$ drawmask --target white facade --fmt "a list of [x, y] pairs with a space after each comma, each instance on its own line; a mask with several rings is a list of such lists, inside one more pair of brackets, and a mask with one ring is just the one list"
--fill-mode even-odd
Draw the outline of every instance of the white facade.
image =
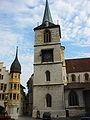
[[[77, 73], [70, 73], [66, 76], [68, 76], [68, 83], [74, 82], [90, 82], [90, 72], [79, 72]], [[85, 79], [85, 74], [87, 73], [89, 76], [89, 80], [87, 81]], [[74, 81], [72, 81], [72, 77], [70, 77], [74, 74], [76, 76], [76, 80]]]
[[[9, 75], [9, 71], [5, 69], [7, 68], [5, 66], [4, 68], [4, 63], [2, 62], [0, 62], [0, 106], [4, 107], [4, 96], [8, 93], [8, 89]], [[4, 91], [4, 89], [6, 85], [6, 89]]]

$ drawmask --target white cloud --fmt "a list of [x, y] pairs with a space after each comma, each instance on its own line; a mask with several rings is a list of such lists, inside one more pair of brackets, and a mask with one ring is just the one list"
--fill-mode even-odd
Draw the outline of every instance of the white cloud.
[[[37, 26], [37, 22], [39, 22], [39, 24], [41, 24], [43, 16], [45, 5], [45, 0], [0, 0], [0, 46], [0, 59], [1, 59], [6, 62], [7, 66], [10, 66], [11, 63], [14, 58], [15, 54], [15, 48], [18, 44], [19, 46], [19, 50], [20, 54], [19, 55], [20, 61], [22, 65], [22, 79], [23, 83], [27, 83], [26, 82], [29, 78], [31, 73], [33, 73], [33, 46], [34, 40], [32, 36], [33, 34], [33, 28]], [[83, 47], [89, 47], [90, 45], [90, 1], [88, 0], [48, 0], [52, 17], [54, 22], [57, 23], [57, 20], [61, 21], [59, 22], [61, 27], [62, 38], [61, 40], [68, 43], [68, 44]], [[90, 56], [90, 54], [84, 53], [86, 54]], [[5, 59], [8, 57], [10, 59]], [[32, 32], [31, 30], [32, 28]]]

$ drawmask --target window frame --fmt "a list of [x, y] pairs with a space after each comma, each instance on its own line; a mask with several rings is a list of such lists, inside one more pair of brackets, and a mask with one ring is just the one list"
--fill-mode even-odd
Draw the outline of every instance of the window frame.
[[45, 29], [44, 32], [44, 43], [47, 43], [51, 42], [51, 31], [49, 29]]
[[71, 76], [71, 81], [74, 82], [76, 81], [76, 76], [77, 75], [73, 74]]
[[[41, 56], [42, 54], [41, 62], [53, 62], [54, 60], [53, 49], [45, 49], [41, 50]], [[47, 56], [47, 57], [46, 58], [46, 56]], [[49, 58], [48, 59], [48, 57], [49, 57]]]
[[69, 106], [79, 106], [79, 98], [78, 94], [74, 91], [70, 91], [68, 97], [68, 102]]
[[85, 81], [89, 81], [89, 74], [87, 73], [85, 73], [84, 76]]
[[46, 76], [46, 81], [50, 81], [50, 71], [48, 70], [45, 72]]
[[52, 96], [48, 93], [46, 96], [46, 107], [52, 107]]

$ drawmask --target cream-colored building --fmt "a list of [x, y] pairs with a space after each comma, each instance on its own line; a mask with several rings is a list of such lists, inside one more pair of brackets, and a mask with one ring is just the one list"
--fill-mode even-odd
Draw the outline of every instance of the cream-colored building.
[[4, 68], [4, 63], [2, 62], [0, 62], [0, 113], [1, 113], [3, 109], [4, 111], [4, 105], [5, 107], [4, 103], [4, 99], [5, 93], [7, 96], [8, 90], [8, 84], [9, 80], [8, 82], [9, 78], [9, 71], [5, 69], [7, 68], [5, 66]]
[[14, 60], [10, 67], [10, 73], [7, 69], [6, 71], [6, 67], [3, 67], [3, 62], [0, 62], [0, 114], [4, 114], [2, 113], [9, 115], [13, 118], [17, 119], [19, 114], [20, 115], [21, 115], [21, 111], [20, 111], [21, 109], [20, 108], [24, 106], [20, 104], [21, 102], [22, 95], [20, 85], [20, 78], [21, 70], [21, 66], [18, 60], [18, 49], [17, 47], [15, 59]]
[[[90, 115], [90, 58], [86, 58], [78, 59], [80, 58], [75, 59], [65, 60], [64, 57], [64, 46], [61, 45], [61, 40], [60, 42], [61, 34], [60, 25], [55, 25], [53, 22], [49, 8], [48, 1], [49, 0], [46, 0], [46, 2], [43, 20], [41, 25], [34, 28], [35, 34], [34, 53], [34, 74], [33, 78], [32, 75], [30, 79], [28, 82], [28, 86], [29, 92], [28, 91], [29, 101], [29, 106], [28, 110], [30, 114], [31, 113], [33, 117], [37, 117], [39, 112], [40, 114], [39, 118], [40, 117], [42, 117], [44, 112], [49, 112], [51, 113], [51, 117], [64, 117], [75, 116]], [[32, 80], [33, 82], [29, 81]], [[29, 90], [32, 89], [32, 91]]]

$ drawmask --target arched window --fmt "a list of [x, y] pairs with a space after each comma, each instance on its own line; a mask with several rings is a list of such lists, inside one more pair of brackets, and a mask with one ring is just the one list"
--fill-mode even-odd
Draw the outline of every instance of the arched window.
[[51, 34], [50, 30], [46, 29], [44, 32], [44, 43], [52, 42], [51, 41]]
[[69, 94], [68, 98], [69, 106], [78, 106], [79, 105], [78, 96], [76, 92], [75, 91], [71, 91]]
[[89, 75], [90, 74], [86, 73], [84, 75], [86, 81], [90, 80], [89, 79]]
[[46, 71], [46, 81], [50, 81], [50, 71]]
[[74, 81], [76, 81], [76, 77], [75, 74], [72, 74], [71, 76], [71, 80]]
[[47, 107], [51, 107], [52, 105], [52, 98], [50, 94], [47, 94], [46, 97], [46, 105]]

